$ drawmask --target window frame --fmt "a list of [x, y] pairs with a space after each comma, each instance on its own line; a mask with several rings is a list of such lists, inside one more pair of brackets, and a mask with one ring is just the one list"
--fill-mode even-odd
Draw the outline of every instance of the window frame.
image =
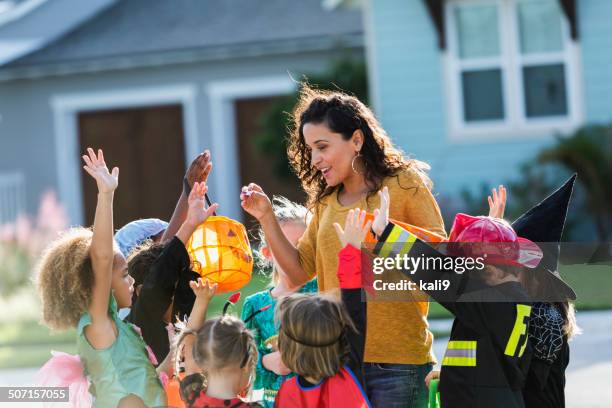
[[[560, 52], [535, 53], [523, 55], [520, 49], [520, 31], [518, 16], [518, 0], [446, 0], [444, 5], [445, 21], [445, 32], [447, 48], [443, 54], [446, 106], [451, 139], [459, 141], [465, 140], [546, 136], [556, 133], [572, 132], [583, 123], [583, 109], [580, 64], [580, 48], [578, 43], [571, 38], [569, 23], [562, 13], [561, 23], [563, 48]], [[495, 4], [497, 8], [500, 56], [460, 60], [458, 52], [458, 38], [454, 12], [457, 7], [466, 4]], [[527, 118], [523, 79], [523, 67], [528, 66], [561, 63], [564, 67], [567, 110], [567, 115], [532, 118]], [[501, 71], [504, 111], [504, 118], [500, 120], [485, 120], [473, 123], [465, 121], [461, 73], [466, 69], [472, 70], [497, 68]]]

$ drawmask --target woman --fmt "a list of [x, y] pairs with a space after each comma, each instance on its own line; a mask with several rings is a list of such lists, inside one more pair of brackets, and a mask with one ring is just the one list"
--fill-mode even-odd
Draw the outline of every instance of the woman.
[[[343, 224], [349, 209], [362, 208], [371, 212], [381, 204], [377, 194], [384, 186], [388, 187], [391, 198], [390, 218], [415, 225], [445, 236], [443, 221], [437, 204], [430, 191], [431, 183], [425, 172], [429, 167], [424, 163], [404, 158], [401, 151], [395, 148], [369, 108], [356, 98], [339, 92], [326, 92], [304, 87], [293, 113], [293, 128], [290, 138], [288, 153], [291, 164], [308, 196], [314, 216], [304, 235], [295, 247], [286, 239], [274, 215], [269, 199], [259, 186], [252, 184], [244, 187], [241, 195], [242, 207], [260, 222], [276, 260], [293, 285], [300, 286], [317, 275], [319, 291], [338, 289], [337, 268], [337, 255], [342, 247], [334, 231], [333, 223]], [[364, 367], [368, 397], [374, 406], [387, 407], [425, 407], [427, 398], [424, 380], [431, 368], [434, 357], [431, 349], [432, 335], [428, 330], [427, 319], [428, 303], [406, 302], [369, 302], [367, 306], [367, 322]]]

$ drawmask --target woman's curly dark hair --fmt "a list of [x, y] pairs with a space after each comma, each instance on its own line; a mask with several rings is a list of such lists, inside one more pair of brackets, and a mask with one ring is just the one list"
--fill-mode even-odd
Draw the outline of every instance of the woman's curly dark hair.
[[430, 169], [426, 163], [412, 159], [406, 159], [402, 151], [395, 147], [371, 110], [356, 97], [340, 92], [314, 89], [307, 84], [302, 84], [298, 101], [292, 113], [287, 155], [292, 168], [301, 181], [302, 187], [308, 195], [308, 203], [309, 207], [319, 204], [323, 198], [331, 194], [339, 186], [329, 187], [320, 171], [312, 166], [310, 150], [304, 139], [303, 128], [306, 123], [316, 124], [325, 123], [332, 132], [341, 134], [344, 140], [350, 140], [356, 130], [361, 130], [365, 139], [360, 153], [363, 160], [365, 181], [371, 187], [368, 197], [381, 189], [384, 178], [391, 176], [395, 176], [402, 171], [413, 167], [425, 180], [427, 186], [431, 188], [431, 182], [425, 172]]

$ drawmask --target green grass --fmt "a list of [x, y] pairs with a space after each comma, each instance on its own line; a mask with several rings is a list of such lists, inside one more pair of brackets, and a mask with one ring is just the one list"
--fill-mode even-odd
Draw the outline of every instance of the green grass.
[[74, 329], [58, 333], [51, 332], [47, 327], [40, 325], [38, 321], [31, 319], [27, 319], [22, 321], [6, 322], [0, 322], [0, 368], [9, 368], [32, 367], [40, 366], [51, 357], [50, 350], [62, 351], [74, 354], [76, 352], [75, 331]]
[[[560, 272], [563, 278], [575, 291], [577, 295], [576, 308], [579, 310], [595, 310], [612, 309], [612, 266], [608, 265], [561, 265]], [[430, 302], [429, 319], [448, 318], [452, 318], [453, 315], [436, 302]]]
[[41, 367], [51, 356], [51, 350], [61, 351], [73, 354], [76, 354], [76, 345], [74, 340], [70, 343], [51, 343], [5, 346], [0, 346], [0, 369], [9, 368]]
[[[229, 309], [228, 313], [239, 317], [241, 312], [243, 303], [247, 297], [253, 294], [266, 289], [269, 285], [269, 277], [260, 273], [254, 273], [252, 278], [248, 285], [247, 285], [240, 290], [241, 296], [237, 304]], [[213, 298], [209, 306], [208, 315], [210, 318], [221, 314], [223, 307], [229, 296], [233, 294], [233, 292], [228, 293], [223, 293], [218, 295]]]

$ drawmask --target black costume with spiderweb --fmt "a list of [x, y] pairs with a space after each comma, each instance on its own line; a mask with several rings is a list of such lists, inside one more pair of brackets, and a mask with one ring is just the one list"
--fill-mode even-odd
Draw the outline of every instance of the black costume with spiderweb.
[[561, 408], [565, 407], [564, 389], [566, 380], [565, 371], [569, 363], [570, 353], [567, 336], [563, 332], [565, 321], [562, 313], [556, 305], [551, 303], [535, 303], [532, 308], [529, 330], [529, 337], [533, 352], [531, 363], [525, 387], [523, 394], [526, 408]]
[[529, 332], [530, 340], [534, 350], [534, 357], [552, 364], [557, 358], [562, 348], [564, 340], [563, 328], [564, 324], [564, 318], [558, 309], [552, 303], [535, 303], [532, 308], [530, 321]]

